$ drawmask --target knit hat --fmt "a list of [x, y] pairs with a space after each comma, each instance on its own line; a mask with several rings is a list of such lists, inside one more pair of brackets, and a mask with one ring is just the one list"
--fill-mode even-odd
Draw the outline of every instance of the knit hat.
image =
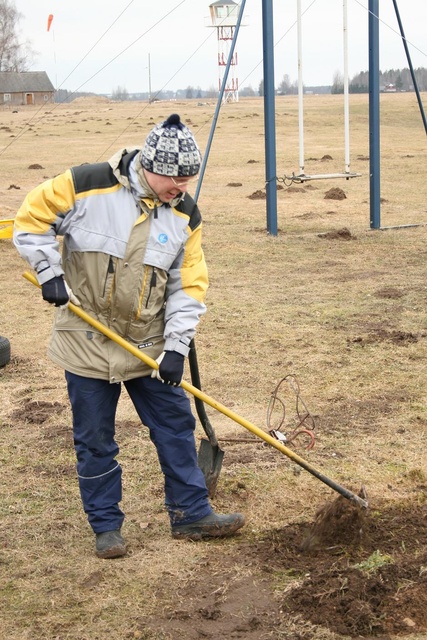
[[181, 122], [179, 114], [171, 114], [167, 120], [155, 126], [148, 135], [141, 153], [141, 164], [147, 171], [164, 176], [181, 177], [189, 177], [197, 175], [200, 169], [201, 161], [201, 153], [193, 135], [189, 129]]

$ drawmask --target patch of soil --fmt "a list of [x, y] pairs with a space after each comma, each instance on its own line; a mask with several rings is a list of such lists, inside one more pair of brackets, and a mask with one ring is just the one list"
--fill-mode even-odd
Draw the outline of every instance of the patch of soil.
[[324, 162], [329, 161], [333, 159], [331, 155], [327, 154], [326, 153], [323, 157], [322, 155], [321, 162]]
[[309, 640], [314, 637], [314, 626], [347, 638], [387, 638], [391, 634], [402, 635], [427, 632], [427, 506], [412, 502], [370, 505], [369, 510], [362, 510], [340, 495], [335, 501], [322, 507], [313, 523], [293, 523], [276, 530], [268, 530], [260, 537], [242, 542], [235, 541], [219, 554], [221, 542], [211, 544], [208, 553], [189, 582], [181, 588], [168, 609], [147, 620], [141, 628], [156, 630], [175, 640], [190, 640], [200, 638], [244, 638], [248, 640], [272, 637], [282, 637], [288, 640]]
[[328, 190], [325, 195], [324, 198], [325, 199], [342, 200], [347, 198], [346, 194], [345, 193], [341, 188], [335, 187]]
[[[427, 630], [427, 529], [424, 524], [427, 513], [427, 507], [407, 504], [377, 507], [375, 512], [360, 514], [357, 508], [340, 496], [332, 506], [326, 522], [317, 530], [318, 540], [313, 556], [313, 566], [304, 563], [304, 582], [289, 593], [283, 604], [290, 611], [301, 612], [314, 624], [319, 624], [337, 633], [358, 637], [368, 637], [380, 634], [405, 634], [415, 630], [419, 632]], [[316, 531], [316, 521], [312, 527]], [[337, 558], [330, 562], [333, 555]]]
[[351, 339], [347, 338], [347, 343], [356, 343], [364, 346], [364, 345], [377, 343], [385, 341], [390, 341], [395, 344], [401, 345], [418, 342], [419, 338], [415, 333], [398, 330], [389, 331], [379, 328], [375, 333], [371, 333], [365, 336], [357, 336]]
[[355, 239], [355, 236], [353, 236], [348, 228], [343, 228], [336, 231], [332, 231], [318, 234], [318, 237], [321, 238], [329, 239], [348, 240]]
[[241, 574], [233, 568], [228, 557], [224, 571], [213, 558], [213, 562], [209, 561], [197, 571], [199, 577], [195, 583], [191, 583], [180, 589], [178, 599], [152, 620], [145, 620], [141, 626], [141, 631], [151, 630], [167, 635], [157, 636], [175, 640], [193, 640], [204, 638], [215, 640], [233, 638], [248, 640], [258, 640], [265, 637], [268, 631], [278, 627], [280, 622], [279, 605], [273, 601], [268, 579]]
[[401, 291], [395, 288], [391, 287], [386, 287], [384, 288], [376, 291], [374, 295], [377, 297], [381, 298], [392, 299], [397, 299], [403, 297], [404, 293]]
[[249, 199], [254, 200], [265, 199], [266, 197], [266, 192], [261, 190], [258, 190], [248, 196]]
[[49, 417], [56, 416], [66, 409], [64, 405], [58, 402], [52, 402], [27, 400], [25, 401], [12, 413], [11, 418], [12, 421], [20, 421], [33, 424], [43, 424]]
[[[266, 199], [266, 191], [260, 190], [258, 190], [253, 193], [247, 197], [252, 200], [265, 199]], [[281, 185], [276, 185], [276, 191], [279, 191], [284, 189], [285, 188]], [[231, 183], [226, 186], [243, 186], [239, 183]]]

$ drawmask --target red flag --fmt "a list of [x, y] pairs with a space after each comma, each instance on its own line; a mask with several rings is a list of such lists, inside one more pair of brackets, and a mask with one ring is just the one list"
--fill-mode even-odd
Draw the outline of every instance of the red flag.
[[47, 27], [47, 31], [49, 31], [53, 20], [53, 16], [54, 17], [51, 13], [48, 17]]

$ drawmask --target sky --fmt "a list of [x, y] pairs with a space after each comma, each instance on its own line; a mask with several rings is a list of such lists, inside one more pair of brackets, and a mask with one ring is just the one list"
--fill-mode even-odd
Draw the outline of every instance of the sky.
[[[29, 70], [46, 71], [55, 88], [104, 94], [110, 94], [120, 87], [130, 93], [166, 90], [176, 91], [190, 86], [206, 90], [219, 85], [217, 29], [210, 26], [209, 3], [198, 0], [116, 0], [15, 0], [15, 6], [22, 16], [19, 26], [20, 39], [29, 41], [36, 54]], [[336, 73], [344, 73], [343, 36], [343, 0], [301, 0], [302, 19], [300, 48], [303, 83], [308, 86], [332, 84]], [[240, 88], [251, 86], [256, 92], [263, 75], [263, 0], [246, 0], [243, 19], [236, 43], [238, 62], [235, 72]], [[274, 83], [277, 88], [286, 74], [293, 83], [298, 76], [297, 0], [273, 0], [274, 66]], [[348, 68], [350, 80], [357, 72], [369, 70], [368, 35], [369, 0], [347, 0], [348, 30]], [[427, 0], [396, 0], [413, 67], [427, 67]], [[379, 0], [380, 65], [381, 71], [409, 67], [400, 33], [393, 0]], [[50, 13], [54, 16], [49, 32], [47, 26]]]

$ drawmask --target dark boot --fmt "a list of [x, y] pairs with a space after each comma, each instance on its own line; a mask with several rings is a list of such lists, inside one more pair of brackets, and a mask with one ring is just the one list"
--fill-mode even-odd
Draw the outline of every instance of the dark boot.
[[96, 554], [99, 558], [110, 559], [120, 557], [125, 555], [127, 551], [126, 544], [119, 530], [114, 530], [96, 534]]
[[200, 540], [206, 538], [231, 536], [244, 525], [245, 521], [244, 516], [238, 513], [227, 515], [220, 515], [215, 513], [211, 513], [203, 518], [194, 522], [188, 524], [172, 526], [172, 537], [177, 539]]

